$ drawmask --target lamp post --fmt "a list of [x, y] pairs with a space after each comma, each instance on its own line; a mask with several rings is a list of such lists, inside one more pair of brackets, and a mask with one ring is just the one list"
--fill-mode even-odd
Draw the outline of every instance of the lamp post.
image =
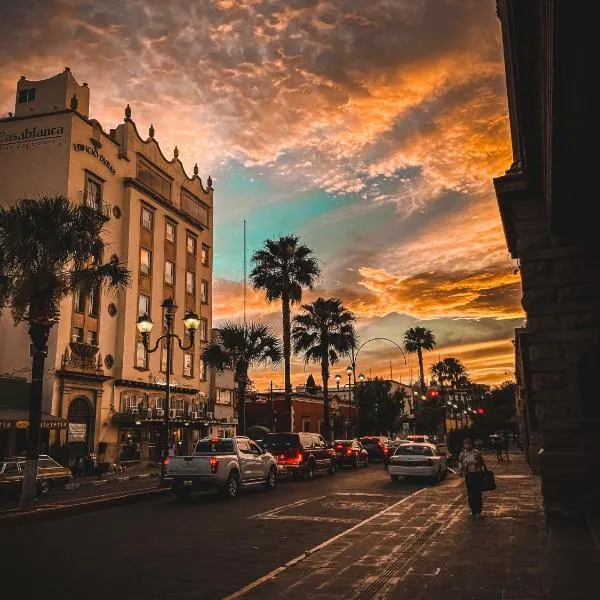
[[337, 374], [335, 376], [336, 386], [337, 384], [337, 389], [338, 393], [340, 391], [341, 375]]
[[180, 349], [184, 351], [194, 347], [195, 334], [200, 324], [200, 318], [192, 311], [186, 311], [183, 320], [186, 331], [191, 339], [189, 345], [184, 345], [178, 334], [174, 333], [174, 319], [177, 306], [172, 299], [168, 298], [164, 300], [161, 306], [164, 311], [164, 323], [167, 331], [158, 338], [153, 348], [149, 348], [149, 337], [154, 325], [147, 313], [137, 319], [137, 327], [142, 336], [142, 341], [145, 351], [149, 354], [156, 352], [162, 340], [166, 340], [166, 373], [165, 382], [166, 386], [165, 397], [165, 411], [164, 434], [161, 468], [161, 482], [164, 481], [168, 459], [169, 426], [170, 414], [170, 395], [171, 351], [173, 340], [177, 340]]

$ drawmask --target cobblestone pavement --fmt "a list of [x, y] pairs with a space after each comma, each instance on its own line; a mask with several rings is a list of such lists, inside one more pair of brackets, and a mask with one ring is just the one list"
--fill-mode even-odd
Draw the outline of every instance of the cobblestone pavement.
[[[489, 467], [496, 473], [497, 490], [485, 494], [485, 519], [472, 522], [466, 504], [463, 481], [458, 478], [441, 487], [425, 488], [387, 508], [370, 520], [350, 529], [304, 558], [300, 557], [276, 574], [269, 575], [232, 596], [250, 600], [267, 598], [329, 600], [401, 599], [406, 600], [534, 600], [550, 598], [549, 539], [541, 509], [539, 488], [519, 453], [512, 461], [499, 463], [488, 456]], [[598, 589], [591, 595], [572, 586], [570, 594], [558, 598], [598, 598]]]

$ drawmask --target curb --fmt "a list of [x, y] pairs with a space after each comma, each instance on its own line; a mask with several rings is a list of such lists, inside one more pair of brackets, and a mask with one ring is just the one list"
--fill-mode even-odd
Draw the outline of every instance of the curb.
[[27, 524], [53, 520], [68, 516], [85, 513], [121, 505], [129, 504], [152, 499], [170, 493], [170, 488], [150, 488], [143, 490], [99, 499], [95, 498], [84, 500], [78, 503], [44, 506], [30, 511], [22, 512], [16, 509], [11, 513], [0, 516], [0, 530]]
[[159, 477], [160, 473], [158, 472], [154, 472], [150, 473], [145, 473], [127, 476], [119, 476], [108, 479], [99, 479], [82, 482], [74, 482], [65, 484], [64, 489], [69, 490], [73, 490], [88, 487], [105, 485], [107, 484], [120, 483], [128, 481], [144, 479], [154, 479]]

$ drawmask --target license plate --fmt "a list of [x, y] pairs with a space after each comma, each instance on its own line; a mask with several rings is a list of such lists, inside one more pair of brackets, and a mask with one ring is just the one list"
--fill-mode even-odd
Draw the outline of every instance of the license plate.
[[193, 484], [194, 483], [190, 480], [184, 480], [183, 485], [186, 486], [192, 486]]

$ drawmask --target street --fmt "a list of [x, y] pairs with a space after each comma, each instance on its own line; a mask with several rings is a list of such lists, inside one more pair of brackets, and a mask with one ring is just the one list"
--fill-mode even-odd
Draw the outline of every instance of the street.
[[[231, 502], [216, 494], [199, 495], [180, 505], [172, 496], [3, 531], [3, 570], [23, 586], [23, 597], [55, 596], [65, 598], [183, 598], [208, 600], [228, 597], [267, 598], [435, 598], [541, 598], [540, 557], [546, 542], [532, 479], [526, 475], [522, 456], [510, 464], [497, 466], [498, 489], [486, 496], [486, 522], [470, 523], [461, 479], [453, 476], [436, 486], [416, 481], [393, 484], [380, 462], [358, 471], [341, 470], [335, 476], [323, 475], [310, 482], [282, 480], [274, 492], [247, 490]], [[487, 568], [474, 576], [469, 563], [483, 560]], [[486, 554], [474, 556], [473, 548], [486, 546]], [[29, 577], [33, 560], [36, 576]], [[530, 558], [522, 557], [525, 546]], [[503, 595], [508, 588], [515, 596]], [[504, 577], [508, 567], [512, 577]], [[423, 595], [430, 587], [432, 595]]]

